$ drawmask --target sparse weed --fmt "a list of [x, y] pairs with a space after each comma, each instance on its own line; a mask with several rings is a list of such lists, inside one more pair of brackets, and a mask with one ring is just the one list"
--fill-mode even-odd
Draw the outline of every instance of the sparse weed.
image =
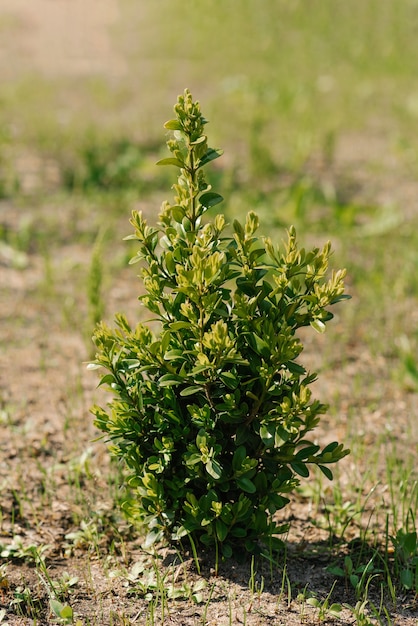
[[292, 601], [292, 586], [290, 578], [288, 574], [286, 562], [284, 563], [282, 575], [280, 591], [278, 595], [278, 603], [285, 601], [289, 609]]
[[0, 555], [2, 558], [9, 559], [23, 560], [27, 562], [31, 562], [36, 563], [43, 558], [43, 554], [47, 551], [50, 546], [46, 545], [24, 544], [22, 537], [18, 535], [13, 537], [12, 543], [0, 545]]
[[142, 179], [138, 175], [143, 159], [143, 149], [128, 139], [106, 140], [91, 132], [86, 135], [85, 143], [79, 146], [73, 164], [63, 165], [63, 183], [66, 188], [72, 190], [77, 189], [86, 192], [93, 190], [123, 190], [134, 187], [139, 191]]
[[394, 562], [395, 575], [399, 580], [404, 589], [414, 591], [415, 594], [418, 594], [418, 551], [417, 530], [410, 531], [403, 529], [399, 529], [395, 537], [390, 537], [394, 548]]
[[367, 607], [369, 603], [368, 600], [359, 600], [354, 607], [347, 604], [342, 605], [349, 610], [352, 614], [355, 620], [356, 626], [373, 626], [367, 611]]
[[156, 601], [163, 607], [168, 600], [175, 600], [186, 599], [195, 604], [201, 604], [203, 601], [202, 591], [208, 586], [203, 578], [194, 582], [189, 582], [184, 580], [180, 583], [177, 582], [182, 565], [164, 570], [166, 571], [162, 575], [160, 565], [157, 560], [153, 560], [152, 564], [140, 561], [134, 564], [126, 575], [126, 579], [129, 583], [130, 587], [129, 593], [132, 595], [140, 596], [149, 602]]
[[255, 567], [255, 560], [253, 555], [251, 559], [250, 574], [250, 578], [248, 584], [252, 599], [257, 596], [259, 600], [264, 588], [264, 583], [265, 585], [264, 577], [257, 574]]
[[103, 262], [103, 247], [104, 233], [99, 231], [93, 249], [87, 286], [88, 290], [89, 316], [89, 321], [92, 325], [96, 325], [103, 317], [105, 309], [105, 305], [102, 292], [103, 282], [103, 273], [104, 269]]
[[74, 624], [74, 616], [72, 608], [67, 604], [63, 604], [56, 599], [50, 598], [49, 604], [51, 611], [60, 624]]
[[104, 534], [98, 527], [98, 526], [94, 519], [89, 521], [81, 520], [79, 529], [66, 534], [65, 536], [66, 542], [64, 545], [66, 554], [70, 555], [75, 549], [79, 549], [86, 550], [90, 553], [100, 554], [100, 542]]
[[346, 583], [349, 583], [356, 593], [357, 598], [361, 598], [373, 579], [374, 578], [380, 576], [383, 572], [382, 568], [377, 566], [375, 562], [378, 559], [377, 554], [371, 557], [367, 563], [354, 564], [350, 556], [345, 556], [343, 567], [328, 567], [327, 571], [335, 576], [337, 576], [345, 579]]
[[417, 337], [410, 337], [403, 335], [398, 340], [398, 348], [400, 360], [400, 370], [401, 380], [406, 389], [415, 392], [418, 390], [418, 356]]
[[69, 572], [65, 571], [57, 579], [53, 580], [53, 585], [55, 592], [58, 596], [64, 598], [68, 596], [73, 588], [77, 585], [79, 581], [79, 577], [72, 575]]
[[42, 603], [36, 594], [27, 586], [19, 585], [14, 589], [12, 598], [10, 601], [9, 606], [17, 615], [30, 617], [36, 620], [38, 617], [42, 609]]
[[19, 193], [20, 183], [18, 175], [13, 165], [13, 161], [10, 157], [10, 148], [12, 141], [9, 130], [0, 123], [0, 200], [9, 198]]
[[330, 591], [326, 597], [322, 600], [319, 599], [311, 594], [306, 600], [306, 603], [318, 610], [318, 617], [319, 621], [325, 621], [330, 617], [334, 617], [339, 618], [342, 610], [341, 604], [337, 603], [331, 603], [331, 597], [336, 583], [334, 583]]
[[[78, 583], [78, 578], [65, 572], [56, 580], [52, 580], [43, 556], [48, 547], [44, 545], [38, 546], [34, 544], [24, 545], [20, 537], [15, 537], [12, 543], [7, 546], [0, 546], [2, 558], [13, 560], [22, 560], [35, 565], [38, 578], [40, 582], [44, 587], [48, 596], [51, 610], [63, 624], [74, 624], [72, 608], [67, 604], [62, 604], [61, 600], [68, 597], [70, 589]], [[29, 586], [17, 586], [13, 593], [13, 597], [10, 602], [10, 608], [18, 614], [27, 615], [35, 619], [44, 606], [41, 600]]]
[[407, 455], [403, 459], [395, 443], [388, 449], [386, 463], [387, 482], [389, 488], [390, 500], [389, 505], [391, 522], [393, 529], [408, 528], [411, 522], [416, 519], [418, 511], [418, 482], [415, 469], [415, 457]]
[[215, 589], [215, 583], [213, 583], [210, 590], [207, 600], [205, 603], [201, 621], [202, 625], [202, 626], [206, 626], [207, 622], [207, 615], [208, 609], [212, 599]]
[[[367, 508], [368, 502], [372, 498], [375, 491], [375, 485], [371, 488], [366, 496], [363, 495], [363, 489], [358, 485], [353, 491], [354, 500], [345, 500], [346, 490], [342, 490], [341, 486], [338, 479], [329, 491], [326, 500], [321, 508], [322, 516], [318, 515], [313, 522], [314, 524], [327, 529], [329, 533], [329, 541], [331, 546], [336, 540], [342, 544], [345, 539], [345, 535], [348, 529], [352, 533], [355, 521], [361, 532], [367, 534], [367, 527], [363, 528], [361, 524], [363, 515]], [[303, 493], [310, 493], [305, 490]]]

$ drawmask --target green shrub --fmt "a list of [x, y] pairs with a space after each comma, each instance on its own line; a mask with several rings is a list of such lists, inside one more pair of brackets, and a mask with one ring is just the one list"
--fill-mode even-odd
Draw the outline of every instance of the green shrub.
[[261, 543], [272, 544], [283, 529], [273, 520], [274, 513], [285, 506], [301, 477], [308, 477], [310, 465], [318, 466], [329, 480], [333, 478], [329, 466], [349, 453], [342, 444], [332, 443], [323, 448], [307, 439], [327, 407], [312, 398], [309, 386], [316, 378], [297, 361], [303, 347], [297, 335], [298, 328], [310, 325], [321, 333], [332, 316], [327, 307], [345, 298], [343, 285], [344, 271], [338, 271], [326, 278], [331, 245], [308, 252], [298, 248], [294, 229], [290, 227], [286, 243], [279, 247], [268, 238], [256, 236], [258, 217], [250, 211], [243, 226], [236, 220], [231, 233], [222, 214], [203, 224], [202, 216], [222, 200], [206, 182], [201, 168], [222, 153], [208, 147], [200, 106], [186, 89], [175, 106], [176, 118], [164, 124], [174, 135], [167, 143], [172, 155], [158, 163], [180, 168], [174, 204], [163, 203], [158, 227], [149, 226], [140, 212], [133, 212], [131, 222], [136, 233], [127, 238], [138, 241], [138, 252], [131, 262], [140, 262], [145, 293], [139, 298], [152, 315], [151, 323], [131, 327], [124, 315], [116, 315], [116, 330], [99, 323], [93, 337], [98, 350], [94, 367], [103, 366], [108, 372], [99, 383], [109, 386], [115, 396], [106, 409], [94, 406], [95, 423], [111, 443], [110, 452], [124, 461], [129, 470], [129, 485], [137, 497], [132, 511], [148, 531], [147, 544], [164, 539], [177, 542], [188, 535], [193, 545], [213, 546], [228, 558], [236, 547], [255, 552]]

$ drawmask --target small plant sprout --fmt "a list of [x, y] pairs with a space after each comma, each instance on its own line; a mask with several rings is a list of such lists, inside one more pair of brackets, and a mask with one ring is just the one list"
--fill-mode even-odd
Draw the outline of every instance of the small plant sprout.
[[342, 606], [338, 603], [331, 603], [330, 600], [336, 583], [334, 583], [326, 598], [322, 601], [315, 597], [311, 596], [307, 598], [306, 603], [312, 606], [318, 610], [318, 617], [319, 621], [323, 621], [330, 617], [334, 617], [339, 618], [342, 610]]
[[418, 592], [418, 543], [416, 530], [408, 531], [403, 529], [399, 529], [395, 537], [391, 537], [395, 552], [395, 572], [399, 577], [401, 583], [404, 589], [413, 590], [416, 595]]
[[207, 220], [206, 214], [223, 200], [207, 183], [202, 169], [222, 153], [208, 146], [205, 128], [207, 122], [187, 89], [175, 105], [175, 117], [164, 125], [173, 135], [167, 142], [171, 155], [158, 163], [179, 168], [174, 201], [163, 203], [157, 226], [149, 226], [141, 212], [133, 211], [131, 221], [135, 232], [127, 238], [138, 242], [138, 250], [131, 263], [140, 263], [144, 291], [139, 299], [152, 316], [150, 322], [131, 326], [124, 314], [116, 315], [116, 330], [100, 322], [93, 335], [97, 353], [94, 365], [107, 369], [99, 384], [108, 386], [115, 396], [106, 409], [94, 406], [95, 423], [111, 443], [110, 452], [124, 461], [130, 472], [128, 484], [138, 497], [128, 511], [148, 529], [145, 547], [163, 539], [181, 543], [189, 537], [193, 546], [215, 548], [216, 559], [244, 552], [255, 553], [261, 544], [274, 549], [282, 544], [277, 536], [288, 529], [274, 522], [274, 513], [286, 506], [301, 477], [309, 477], [309, 466], [318, 466], [328, 479], [332, 479], [331, 465], [349, 453], [342, 444], [331, 442], [322, 449], [309, 438], [327, 407], [311, 397], [310, 385], [317, 378], [299, 362], [303, 346], [297, 330], [308, 325], [321, 334], [333, 316], [328, 308], [344, 299], [344, 270], [328, 272], [331, 244], [308, 251], [298, 246], [295, 229], [290, 227], [283, 245], [258, 235], [259, 219], [255, 212], [249, 212], [243, 224], [236, 220], [230, 229], [222, 213]]
[[351, 587], [355, 590], [357, 598], [361, 598], [364, 593], [364, 590], [368, 588], [373, 578], [379, 577], [384, 571], [376, 566], [374, 561], [378, 558], [376, 553], [365, 563], [361, 563], [356, 566], [350, 556], [345, 556], [343, 568], [339, 567], [331, 567], [327, 568], [328, 572], [334, 575], [345, 579], [346, 583], [350, 583]]

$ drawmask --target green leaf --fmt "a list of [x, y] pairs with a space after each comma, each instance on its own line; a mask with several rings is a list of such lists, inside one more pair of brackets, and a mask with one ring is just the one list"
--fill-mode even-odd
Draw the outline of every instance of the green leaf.
[[306, 373], [306, 369], [302, 366], [292, 361], [289, 361], [285, 363], [285, 365], [290, 372], [294, 374], [300, 375], [304, 375]]
[[175, 360], [181, 358], [183, 358], [184, 354], [184, 351], [176, 349], [172, 349], [174, 350], [168, 350], [168, 351], [164, 353], [164, 360], [168, 361]]
[[187, 466], [192, 466], [196, 464], [201, 462], [201, 455], [199, 454], [192, 454], [187, 458], [186, 463]]
[[87, 370], [96, 370], [102, 368], [100, 367], [104, 367], [101, 364], [93, 362], [89, 363], [88, 363], [86, 367]]
[[269, 346], [266, 341], [253, 332], [249, 337], [249, 343], [256, 353], [267, 359], [271, 356], [271, 351]]
[[331, 567], [327, 567], [326, 570], [328, 572], [335, 576], [342, 577], [346, 576], [345, 575], [345, 571], [340, 567], [336, 566], [332, 567], [331, 565]]
[[220, 374], [219, 378], [229, 389], [234, 390], [239, 384], [239, 378], [234, 374], [231, 372], [227, 371]]
[[176, 119], [173, 119], [166, 122], [165, 121], [164, 128], [165, 128], [169, 130], [177, 130], [182, 131], [182, 126], [180, 122]]
[[211, 536], [209, 534], [205, 533], [206, 534], [201, 535], [200, 540], [203, 544], [208, 546], [209, 545], [213, 542], [213, 540]]
[[98, 386], [100, 386], [104, 384], [106, 384], [110, 385], [116, 382], [115, 377], [111, 374], [107, 374], [101, 378], [99, 383]]
[[215, 524], [216, 533], [219, 541], [222, 542], [224, 541], [228, 534], [228, 528], [225, 523], [220, 520], [221, 519], [216, 519]]
[[359, 576], [355, 574], [351, 574], [349, 577], [350, 582], [353, 588], [356, 588], [359, 582], [360, 578]]
[[200, 202], [204, 207], [209, 208], [218, 204], [222, 202], [223, 201], [223, 197], [219, 194], [212, 192], [206, 192], [201, 195], [199, 199]]
[[344, 300], [348, 300], [352, 298], [352, 296], [347, 294], [342, 294], [333, 298], [330, 302], [331, 306], [332, 305]]
[[270, 485], [268, 480], [266, 471], [257, 471], [257, 472], [253, 480], [259, 493], [267, 493], [270, 489]]
[[190, 145], [194, 146], [205, 142], [207, 139], [206, 135], [202, 135], [192, 142], [190, 142]]
[[253, 280], [250, 280], [246, 277], [239, 276], [236, 281], [238, 289], [248, 296], [252, 297], [259, 294], [259, 289], [255, 287]]
[[284, 313], [286, 320], [289, 320], [295, 312], [299, 305], [300, 304], [296, 301], [297, 302], [291, 302], [286, 308]]
[[171, 214], [173, 218], [177, 223], [181, 224], [183, 219], [184, 219], [186, 212], [184, 208], [180, 206], [174, 206], [172, 207], [171, 208]]
[[146, 550], [150, 548], [153, 544], [162, 539], [163, 535], [163, 531], [154, 528], [149, 532], [145, 538], [145, 540], [142, 544], [142, 548]]
[[209, 459], [206, 464], [205, 466], [207, 471], [210, 476], [216, 480], [219, 480], [222, 476], [222, 468], [220, 464], [215, 460], [213, 459]]
[[249, 256], [251, 262], [255, 263], [258, 259], [264, 255], [266, 251], [265, 250], [264, 248], [258, 248], [256, 249], [251, 251], [250, 255]]
[[321, 334], [325, 332], [326, 328], [325, 324], [320, 320], [319, 319], [315, 319], [310, 322], [311, 327], [316, 331]]
[[222, 550], [222, 554], [224, 557], [225, 558], [231, 558], [233, 551], [231, 546], [228, 542], [227, 544], [223, 544], [221, 550]]
[[245, 459], [247, 455], [246, 448], [243, 446], [239, 446], [235, 451], [233, 456], [232, 463], [232, 467], [235, 472], [240, 470], [242, 466], [242, 464]]
[[73, 612], [72, 608], [68, 605], [64, 606], [61, 612], [61, 618], [64, 619], [71, 619], [73, 616]]
[[196, 444], [199, 449], [203, 446], [207, 446], [207, 436], [206, 431], [202, 428], [201, 428], [198, 433], [196, 437]]
[[290, 464], [293, 470], [299, 475], [303, 477], [308, 477], [309, 475], [309, 471], [307, 467], [304, 463], [296, 461], [295, 461]]
[[156, 163], [156, 165], [161, 166], [169, 165], [173, 165], [180, 168], [184, 168], [185, 164], [178, 159], [174, 157], [167, 157], [169, 158], [164, 158], [160, 160]]
[[336, 442], [330, 442], [322, 451], [322, 455], [333, 452], [338, 446], [339, 444]]
[[54, 599], [50, 599], [49, 603], [52, 611], [57, 617], [61, 617], [61, 612], [64, 607], [64, 605], [58, 601]]
[[402, 544], [405, 551], [410, 555], [414, 555], [417, 549], [417, 533], [416, 531], [413, 531], [403, 534], [402, 540]]
[[190, 396], [202, 391], [202, 386], [193, 385], [187, 387], [180, 392], [180, 396], [185, 397]]
[[167, 330], [162, 334], [161, 339], [161, 350], [164, 354], [165, 353], [170, 344], [171, 334], [169, 330]]
[[407, 569], [403, 569], [400, 573], [400, 580], [403, 587], [408, 590], [413, 589], [414, 585], [414, 574], [411, 570]]
[[274, 446], [276, 430], [275, 426], [270, 424], [268, 425], [263, 424], [260, 428], [259, 433], [264, 445], [268, 448]]
[[181, 321], [177, 321], [170, 324], [170, 330], [176, 331], [186, 329], [190, 329], [191, 325], [190, 322]]
[[317, 453], [320, 448], [320, 446], [313, 444], [311, 444], [299, 450], [296, 455], [296, 460], [305, 460], [309, 457]]
[[318, 466], [321, 471], [329, 480], [333, 480], [333, 474], [331, 470], [328, 467], [318, 464]]
[[139, 367], [140, 365], [140, 361], [137, 359], [125, 359], [123, 362], [124, 367], [125, 367], [128, 369], [135, 369]]
[[236, 480], [237, 484], [239, 488], [248, 493], [254, 493], [256, 492], [256, 488], [253, 482], [249, 479], [244, 476], [245, 477], [238, 477]]
[[240, 222], [238, 220], [234, 220], [233, 224], [233, 228], [235, 232], [240, 240], [243, 240], [245, 236], [244, 229]]
[[205, 155], [200, 159], [199, 163], [199, 167], [201, 167], [214, 160], [218, 158], [223, 154], [223, 150], [209, 148]]
[[240, 527], [233, 527], [231, 530], [231, 535], [238, 538], [242, 538], [246, 536], [247, 534], [246, 530], [244, 528]]
[[59, 618], [66, 620], [71, 620], [73, 616], [73, 612], [72, 608], [68, 605], [64, 605], [57, 600], [53, 599], [50, 599], [50, 607], [53, 613]]
[[171, 374], [166, 374], [161, 377], [158, 382], [159, 386], [162, 387], [168, 387], [177, 385], [181, 383], [184, 383], [184, 379], [182, 377], [169, 373]]
[[342, 605], [338, 603], [333, 603], [329, 608], [329, 613], [338, 618], [342, 610]]

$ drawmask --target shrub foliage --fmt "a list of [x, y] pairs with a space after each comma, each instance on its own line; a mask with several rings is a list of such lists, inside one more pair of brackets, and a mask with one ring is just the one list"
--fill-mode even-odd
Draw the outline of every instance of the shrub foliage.
[[316, 465], [332, 480], [330, 466], [348, 453], [342, 444], [332, 443], [322, 449], [308, 438], [327, 406], [311, 398], [310, 386], [316, 375], [308, 372], [298, 360], [303, 348], [297, 329], [309, 325], [321, 333], [332, 316], [328, 308], [344, 298], [344, 270], [328, 273], [330, 245], [308, 251], [298, 247], [294, 227], [289, 228], [286, 242], [278, 245], [269, 238], [257, 236], [258, 218], [254, 212], [248, 213], [244, 224], [235, 221], [231, 230], [221, 214], [203, 222], [204, 214], [223, 199], [207, 184], [202, 168], [222, 154], [208, 146], [204, 120], [199, 105], [186, 90], [175, 106], [175, 118], [164, 124], [172, 133], [167, 145], [172, 155], [158, 163], [179, 168], [174, 203], [163, 203], [157, 227], [148, 225], [141, 212], [133, 212], [131, 220], [139, 250], [131, 262], [140, 262], [144, 293], [139, 298], [152, 315], [151, 321], [131, 326], [124, 315], [117, 315], [115, 330], [100, 322], [93, 336], [98, 351], [94, 365], [108, 370], [99, 383], [109, 387], [115, 396], [106, 408], [92, 407], [96, 424], [110, 442], [110, 452], [123, 460], [129, 471], [128, 483], [136, 496], [133, 512], [147, 530], [147, 544], [164, 539], [179, 541], [187, 535], [194, 545], [214, 546], [227, 558], [240, 546], [253, 553], [262, 542], [272, 544], [283, 529], [273, 519], [275, 512], [283, 508], [302, 477], [309, 477], [309, 466]]

